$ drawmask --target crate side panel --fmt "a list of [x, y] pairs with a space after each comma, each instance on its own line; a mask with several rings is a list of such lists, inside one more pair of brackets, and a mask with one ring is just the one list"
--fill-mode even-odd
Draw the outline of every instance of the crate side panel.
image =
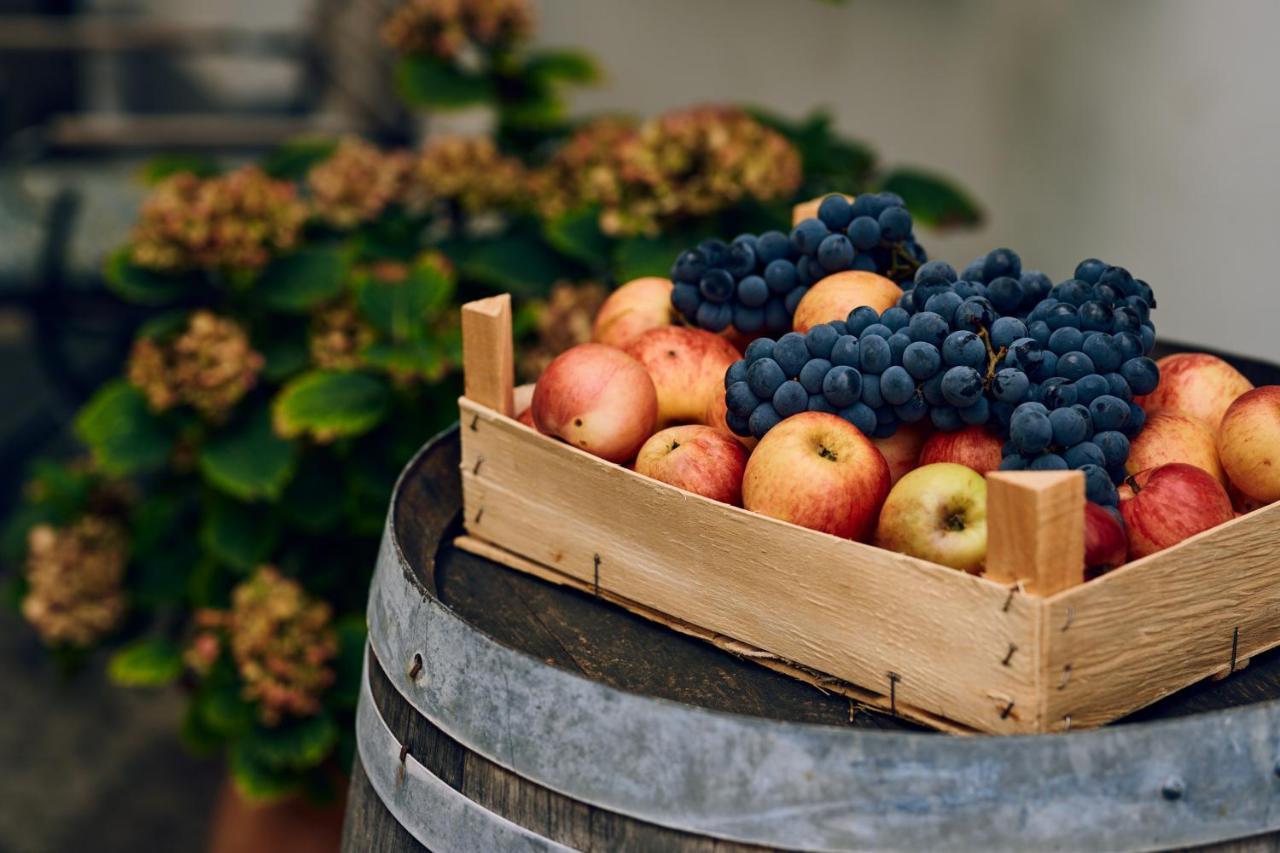
[[462, 473], [466, 527], [470, 534], [640, 604], [879, 693], [892, 693], [899, 701], [978, 730], [1005, 733], [1033, 731], [1038, 723], [1035, 617], [1038, 602], [987, 581], [890, 552], [820, 534], [697, 497], [604, 462], [464, 400]]
[[1233, 643], [1237, 662], [1280, 644], [1280, 507], [1280, 503], [1254, 512], [1046, 601], [1046, 729], [1074, 728], [1106, 723], [1202, 680], [1231, 670]]

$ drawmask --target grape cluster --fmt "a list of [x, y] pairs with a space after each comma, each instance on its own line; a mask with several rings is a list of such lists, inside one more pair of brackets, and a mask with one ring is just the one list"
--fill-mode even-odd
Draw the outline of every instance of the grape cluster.
[[716, 333], [732, 325], [738, 332], [778, 334], [789, 329], [796, 307], [810, 286], [830, 274], [852, 269], [875, 272], [900, 282], [908, 281], [925, 259], [925, 252], [914, 239], [912, 218], [899, 196], [889, 193], [859, 195], [852, 203], [840, 195], [827, 196], [820, 204], [817, 217], [801, 221], [788, 236], [779, 231], [740, 235], [728, 243], [711, 238], [680, 254], [671, 268], [673, 306], [689, 323]]
[[689, 322], [705, 330], [719, 332], [731, 325], [740, 332], [748, 335], [763, 332], [776, 335], [790, 328], [792, 315], [805, 291], [797, 271], [798, 251], [786, 234], [779, 231], [769, 231], [758, 235], [742, 234], [728, 244], [718, 239], [709, 239], [682, 253], [674, 263], [671, 274], [674, 284], [671, 298], [673, 306]]
[[834, 412], [874, 438], [892, 435], [900, 423], [928, 422], [949, 432], [971, 425], [987, 425], [1006, 438], [1001, 468], [1008, 470], [1080, 469], [1085, 472], [1087, 496], [1099, 504], [1115, 506], [1131, 437], [1141, 430], [1146, 416], [1133, 397], [1152, 392], [1160, 379], [1157, 367], [1148, 356], [1155, 339], [1149, 313], [1156, 303], [1150, 287], [1121, 268], [1090, 259], [1078, 264], [1073, 278], [1053, 286], [1043, 273], [1022, 270], [1017, 254], [1000, 248], [973, 263], [961, 279], [950, 265], [937, 261], [924, 264], [896, 306], [880, 313], [866, 306], [853, 310], [846, 320], [813, 327], [808, 333], [756, 340], [726, 374], [727, 423], [737, 434], [761, 437], [781, 419], [804, 410]]

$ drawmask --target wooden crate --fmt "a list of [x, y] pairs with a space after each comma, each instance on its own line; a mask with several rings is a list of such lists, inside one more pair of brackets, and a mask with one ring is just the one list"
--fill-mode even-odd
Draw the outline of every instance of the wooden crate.
[[1004, 734], [1061, 731], [1104, 724], [1203, 679], [1226, 675], [1280, 642], [1280, 504], [1264, 508], [1086, 583], [1083, 578], [1083, 479], [1079, 472], [997, 472], [987, 476], [989, 544], [985, 576], [977, 576], [766, 517], [678, 490], [531, 430], [512, 419], [512, 350], [508, 296], [469, 303], [463, 310], [465, 396], [460, 400], [465, 534], [459, 546], [530, 574], [580, 589], [827, 689], [947, 731]]

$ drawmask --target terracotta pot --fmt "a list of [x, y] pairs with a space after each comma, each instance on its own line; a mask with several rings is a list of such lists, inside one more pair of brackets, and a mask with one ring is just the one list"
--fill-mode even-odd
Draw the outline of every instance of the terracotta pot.
[[209, 853], [336, 853], [340, 847], [346, 785], [339, 786], [342, 795], [329, 803], [317, 805], [300, 796], [260, 804], [245, 799], [228, 779], [222, 787], [211, 823]]

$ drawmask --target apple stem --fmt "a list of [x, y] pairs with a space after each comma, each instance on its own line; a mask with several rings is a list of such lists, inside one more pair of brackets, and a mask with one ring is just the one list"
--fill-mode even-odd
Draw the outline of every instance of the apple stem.
[[1143, 489], [1138, 483], [1134, 475], [1127, 475], [1124, 482], [1132, 489], [1135, 495]]

